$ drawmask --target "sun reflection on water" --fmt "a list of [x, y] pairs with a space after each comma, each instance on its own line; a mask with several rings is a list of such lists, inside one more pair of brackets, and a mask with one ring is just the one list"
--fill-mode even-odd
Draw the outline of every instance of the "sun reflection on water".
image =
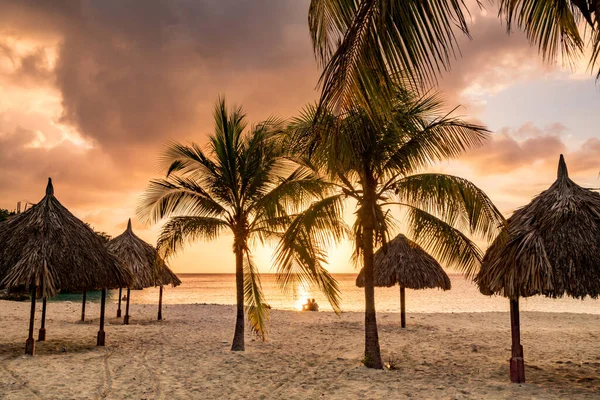
[[302, 311], [303, 307], [304, 303], [305, 305], [308, 297], [309, 299], [310, 295], [310, 294], [306, 287], [300, 283], [299, 283], [294, 290], [293, 294], [294, 302], [294, 308], [299, 311]]

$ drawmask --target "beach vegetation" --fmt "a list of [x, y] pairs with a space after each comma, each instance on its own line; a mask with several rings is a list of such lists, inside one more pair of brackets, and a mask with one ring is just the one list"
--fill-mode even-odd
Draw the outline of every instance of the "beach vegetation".
[[6, 209], [0, 209], [0, 222], [2, 222], [6, 220], [10, 217], [15, 215], [17, 214], [13, 211], [10, 211]]
[[[392, 214], [393, 209], [405, 216], [402, 231], [445, 266], [458, 268], [468, 276], [474, 276], [480, 264], [482, 252], [472, 239], [478, 237], [492, 241], [505, 220], [485, 193], [471, 182], [460, 177], [426, 171], [435, 163], [458, 157], [467, 150], [481, 146], [489, 135], [484, 126], [468, 122], [445, 111], [439, 94], [431, 91], [423, 96], [400, 82], [395, 86], [393, 113], [381, 115], [374, 120], [360, 103], [340, 114], [319, 112], [317, 106], [309, 106], [291, 122], [285, 134], [288, 148], [298, 163], [310, 168], [337, 188], [336, 193], [312, 204], [294, 219], [277, 250], [280, 270], [292, 259], [300, 245], [306, 243], [305, 257], [324, 259], [330, 242], [342, 240], [344, 232], [349, 232], [355, 246], [354, 259], [364, 270], [365, 304], [365, 365], [374, 368], [383, 368], [377, 331], [373, 275], [374, 251], [387, 243], [400, 226]], [[344, 227], [343, 212], [347, 199], [352, 199], [356, 205], [353, 227]]]
[[[138, 214], [142, 220], [154, 223], [167, 219], [160, 232], [156, 249], [167, 259], [182, 249], [185, 244], [201, 239], [212, 240], [228, 232], [233, 235], [233, 250], [235, 262], [237, 314], [232, 350], [244, 350], [244, 318], [246, 312], [252, 331], [264, 340], [267, 334], [268, 306], [265, 302], [257, 266], [252, 257], [252, 242], [265, 242], [279, 239], [292, 220], [309, 202], [326, 194], [331, 186], [310, 169], [291, 161], [286, 155], [276, 135], [282, 131], [283, 122], [274, 117], [248, 128], [246, 115], [241, 107], [228, 108], [224, 98], [219, 98], [214, 109], [214, 131], [208, 138], [208, 145], [204, 148], [195, 143], [184, 144], [175, 142], [168, 145], [159, 162], [166, 176], [151, 181], [139, 205]], [[323, 291], [335, 309], [339, 311], [339, 291], [336, 280], [318, 263], [296, 265], [294, 280], [316, 285]]]
[[[427, 87], [435, 83], [442, 73], [450, 69], [452, 59], [460, 54], [459, 41], [463, 35], [470, 37], [469, 22], [469, 8], [464, 0], [362, 0], [358, 1], [326, 0], [311, 0], [308, 19], [315, 56], [323, 70], [320, 80], [322, 91], [320, 104], [329, 110], [351, 110], [357, 103], [372, 117], [383, 112], [392, 112], [395, 94], [393, 75], [403, 72], [421, 87]], [[564, 65], [571, 66], [585, 53], [589, 55], [589, 69], [600, 76], [600, 7], [595, 0], [500, 0], [488, 2], [476, 1], [478, 7], [497, 7], [498, 16], [504, 21], [508, 33], [516, 26], [525, 32], [529, 40], [539, 51], [547, 62], [554, 63], [561, 57]]]

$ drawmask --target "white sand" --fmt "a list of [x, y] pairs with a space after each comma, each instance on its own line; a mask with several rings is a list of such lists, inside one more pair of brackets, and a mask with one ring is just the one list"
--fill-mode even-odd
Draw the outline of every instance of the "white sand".
[[408, 328], [401, 331], [397, 314], [378, 314], [379, 332], [384, 360], [396, 357], [398, 370], [388, 371], [369, 370], [362, 366], [363, 336], [362, 313], [345, 313], [340, 318], [330, 313], [272, 312], [269, 341], [264, 343], [247, 336], [245, 353], [232, 353], [230, 347], [234, 325], [234, 307], [218, 305], [167, 305], [164, 310], [165, 321], [155, 321], [156, 306], [132, 305], [131, 325], [125, 326], [115, 317], [116, 305], [108, 305], [107, 347], [95, 347], [99, 309], [99, 304], [88, 303], [88, 322], [79, 324], [80, 305], [75, 303], [48, 303], [47, 342], [36, 343], [36, 357], [22, 355], [28, 327], [29, 303], [0, 301], [0, 399], [83, 399], [104, 398], [159, 399], [268, 398], [297, 399], [466, 398], [600, 398], [600, 315], [522, 313], [522, 337], [526, 361], [527, 384], [517, 385], [508, 383], [508, 359], [510, 355], [509, 315], [504, 313], [458, 314], [408, 314]]

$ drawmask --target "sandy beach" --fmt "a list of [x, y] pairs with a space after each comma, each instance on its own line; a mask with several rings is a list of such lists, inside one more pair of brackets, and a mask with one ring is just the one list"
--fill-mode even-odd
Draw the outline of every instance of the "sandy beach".
[[108, 304], [107, 347], [95, 347], [99, 308], [98, 304], [87, 304], [88, 322], [79, 323], [80, 303], [48, 303], [47, 342], [37, 343], [35, 357], [22, 355], [27, 332], [29, 303], [0, 301], [0, 399], [176, 399], [197, 398], [302, 399], [459, 398], [597, 398], [600, 390], [600, 319], [597, 315], [540, 313], [522, 313], [522, 340], [525, 348], [527, 385], [510, 384], [508, 378], [508, 359], [510, 355], [509, 315], [504, 313], [440, 314], [408, 314], [408, 328], [400, 331], [398, 314], [378, 314], [380, 340], [384, 361], [395, 360], [396, 370], [375, 371], [362, 367], [363, 334], [362, 313], [345, 313], [340, 317], [327, 312], [309, 313], [272, 310], [269, 341], [264, 343], [247, 336], [245, 353], [233, 353], [229, 350], [234, 326], [234, 307], [218, 305], [169, 305], [164, 308], [165, 321], [155, 321], [156, 306], [150, 305], [132, 306], [131, 325], [125, 326], [116, 317], [116, 305]]

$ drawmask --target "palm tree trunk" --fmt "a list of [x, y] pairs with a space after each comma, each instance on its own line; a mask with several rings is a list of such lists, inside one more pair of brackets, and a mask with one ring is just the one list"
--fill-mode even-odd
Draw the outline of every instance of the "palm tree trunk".
[[381, 358], [376, 318], [373, 277], [373, 261], [374, 257], [373, 242], [373, 227], [372, 218], [367, 211], [365, 218], [365, 225], [363, 228], [363, 254], [365, 286], [365, 352], [364, 365], [369, 368], [383, 369], [383, 364]]
[[[244, 297], [243, 284], [244, 286], [243, 277], [243, 252], [240, 246], [235, 245], [236, 269], [236, 290], [237, 310], [235, 330], [231, 351], [245, 351], [244, 334]], [[237, 239], [235, 243], [238, 243]]]

